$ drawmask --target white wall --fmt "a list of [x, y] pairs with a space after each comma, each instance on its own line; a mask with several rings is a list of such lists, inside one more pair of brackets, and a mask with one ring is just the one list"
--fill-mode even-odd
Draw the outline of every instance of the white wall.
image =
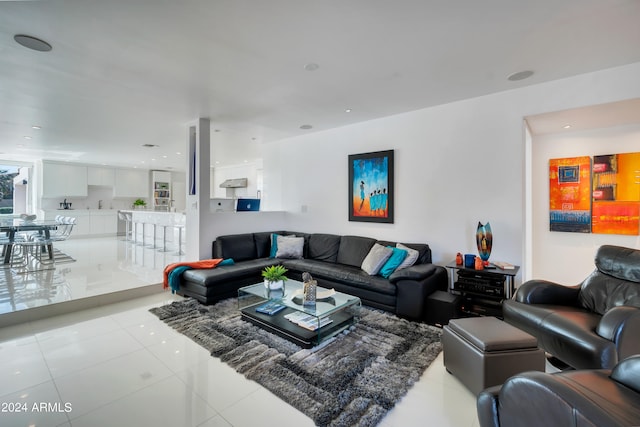
[[[529, 115], [640, 97], [640, 62], [631, 65], [434, 107], [289, 139], [266, 145], [264, 149], [265, 202], [274, 210], [278, 202], [287, 213], [286, 228], [301, 231], [359, 235], [409, 242], [425, 242], [431, 245], [435, 263], [446, 263], [454, 259], [456, 252], [476, 252], [474, 236], [477, 222], [490, 222], [494, 233], [492, 259], [521, 264], [524, 257], [524, 229], [525, 151], [523, 118]], [[395, 149], [395, 224], [380, 224], [349, 222], [347, 208], [348, 189], [347, 155], [388, 149]]]
[[640, 125], [540, 136], [534, 136], [532, 146], [533, 210], [533, 277], [555, 281], [566, 284], [577, 284], [594, 270], [594, 255], [598, 247], [604, 244], [608, 244], [640, 248], [640, 236], [554, 232], [549, 232], [549, 182], [548, 171], [549, 159], [569, 157], [602, 155], [640, 151]]
[[227, 189], [218, 187], [221, 183], [228, 179], [247, 178], [247, 188], [235, 188], [231, 197], [255, 198], [259, 189], [258, 184], [259, 183], [258, 176], [259, 171], [262, 167], [262, 164], [253, 162], [241, 165], [216, 167], [212, 168], [211, 179], [212, 177], [211, 188], [211, 198], [223, 198], [227, 197]]

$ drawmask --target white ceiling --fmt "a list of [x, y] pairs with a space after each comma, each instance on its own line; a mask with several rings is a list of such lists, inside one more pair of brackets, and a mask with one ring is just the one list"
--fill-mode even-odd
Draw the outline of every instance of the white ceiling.
[[[0, 2], [0, 159], [26, 161], [40, 158], [120, 166], [184, 170], [183, 154], [188, 124], [203, 116], [212, 119], [212, 158], [226, 165], [259, 159], [262, 145], [271, 141], [458, 100], [640, 61], [640, 1], [636, 0], [414, 0], [194, 0], [172, 1], [156, 0], [50, 1]], [[13, 42], [14, 34], [28, 34], [48, 41], [54, 49], [47, 53], [31, 51]], [[534, 77], [518, 82], [507, 81], [508, 74], [533, 69]], [[305, 71], [308, 62], [320, 65], [316, 71]], [[303, 124], [313, 124], [312, 130], [300, 130]], [[157, 148], [143, 148], [141, 144], [156, 144]]]
[[571, 132], [619, 126], [633, 125], [640, 124], [640, 99], [636, 98], [617, 102], [602, 104], [592, 106], [534, 115], [526, 117], [527, 122], [533, 136], [537, 135], [556, 134], [566, 132]]

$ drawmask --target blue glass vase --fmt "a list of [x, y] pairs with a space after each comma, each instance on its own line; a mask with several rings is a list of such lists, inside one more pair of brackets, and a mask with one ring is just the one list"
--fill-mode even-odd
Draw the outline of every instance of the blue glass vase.
[[478, 222], [476, 234], [476, 241], [479, 255], [485, 265], [487, 265], [490, 255], [492, 247], [492, 230], [488, 221], [484, 226], [482, 223]]

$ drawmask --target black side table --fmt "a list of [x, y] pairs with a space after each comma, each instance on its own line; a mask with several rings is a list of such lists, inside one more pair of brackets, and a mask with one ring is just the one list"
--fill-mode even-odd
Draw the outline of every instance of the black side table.
[[449, 290], [452, 294], [462, 296], [462, 311], [478, 315], [493, 315], [498, 317], [502, 316], [501, 304], [502, 300], [512, 298], [515, 290], [514, 279], [518, 272], [520, 267], [515, 265], [513, 269], [486, 268], [482, 270], [477, 270], [458, 265], [453, 261], [445, 266], [449, 271]]

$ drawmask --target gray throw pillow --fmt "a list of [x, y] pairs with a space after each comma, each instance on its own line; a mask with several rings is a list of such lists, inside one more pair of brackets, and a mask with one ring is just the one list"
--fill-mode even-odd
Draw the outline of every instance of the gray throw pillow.
[[376, 243], [371, 249], [368, 254], [363, 261], [361, 268], [365, 272], [370, 275], [376, 275], [389, 258], [393, 252], [392, 248], [386, 247]]
[[396, 248], [408, 251], [408, 253], [406, 257], [402, 263], [396, 269], [396, 271], [409, 267], [415, 264], [417, 260], [419, 255], [418, 251], [410, 248], [400, 243], [396, 243]]
[[294, 258], [298, 259], [303, 258], [304, 238], [302, 237], [297, 237], [285, 236], [277, 235], [277, 249], [276, 258]]

